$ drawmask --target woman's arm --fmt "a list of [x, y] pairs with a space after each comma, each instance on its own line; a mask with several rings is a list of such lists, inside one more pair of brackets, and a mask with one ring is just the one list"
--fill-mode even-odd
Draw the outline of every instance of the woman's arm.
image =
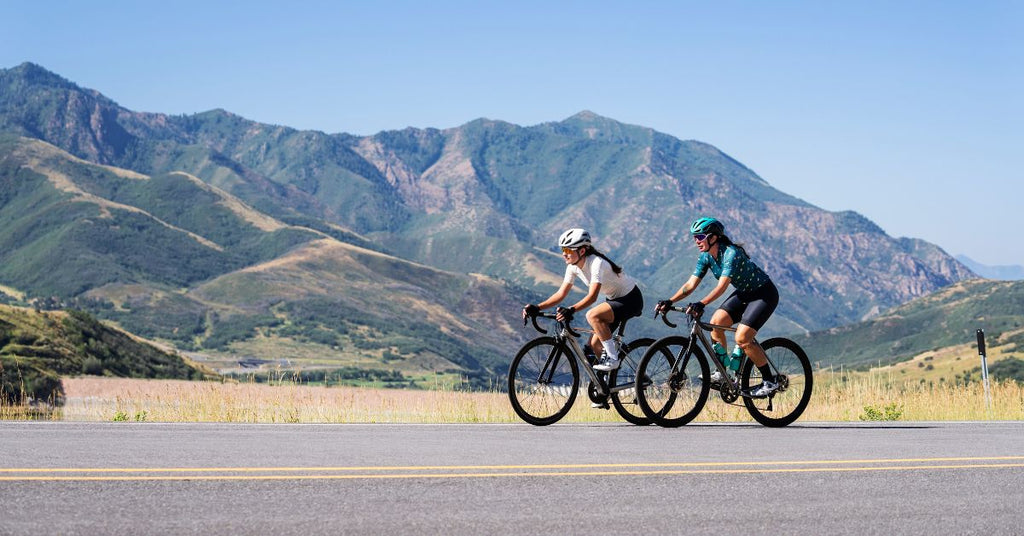
[[675, 303], [689, 296], [697, 287], [702, 279], [692, 274], [690, 277], [670, 299], [674, 303]]
[[567, 282], [564, 282], [558, 290], [547, 299], [537, 304], [538, 308], [542, 310], [551, 307], [560, 303], [566, 298], [573, 287], [573, 283], [571, 281]]
[[714, 289], [704, 298], [700, 300], [704, 305], [708, 305], [712, 303], [724, 294], [731, 282], [731, 277], [724, 277], [719, 278], [718, 283]]
[[590, 285], [588, 294], [582, 299], [571, 307], [576, 311], [579, 311], [591, 305], [597, 300], [602, 284], [598, 282], [595, 282]]

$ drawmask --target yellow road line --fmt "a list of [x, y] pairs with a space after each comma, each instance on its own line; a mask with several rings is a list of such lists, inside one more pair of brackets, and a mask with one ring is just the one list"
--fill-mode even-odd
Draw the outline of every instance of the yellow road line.
[[[1024, 463], [976, 463], [1024, 460], [1024, 456], [1000, 456], [996, 457], [965, 457], [931, 458], [741, 462], [692, 462], [670, 463], [516, 465], [308, 467], [242, 467], [148, 468], [0, 468], [0, 473], [13, 476], [0, 476], [0, 481], [129, 481], [152, 480], [295, 480], [439, 478], [468, 478], [526, 476], [628, 476], [706, 474], [774, 473], [881, 471], [908, 470], [940, 470], [974, 468], [1021, 468]], [[238, 473], [327, 473], [362, 471], [358, 474], [242, 474]], [[86, 476], [97, 473], [109, 473], [102, 476]], [[431, 473], [407, 471], [436, 471]]]
[[763, 461], [733, 462], [664, 462], [642, 463], [588, 464], [499, 465], [461, 465], [451, 466], [435, 465], [413, 466], [320, 466], [298, 467], [226, 467], [150, 468], [0, 468], [0, 473], [25, 472], [247, 472], [272, 471], [283, 472], [306, 471], [359, 471], [382, 470], [462, 470], [553, 469], [649, 467], [716, 467], [770, 465], [811, 465], [836, 464], [947, 462], [982, 461], [1001, 461], [1024, 460], [1024, 456], [995, 456], [991, 457], [946, 457], [879, 459]]
[[849, 472], [935, 470], [994, 468], [1024, 468], [1023, 464], [978, 464], [911, 466], [858, 467], [758, 469], [661, 470], [637, 471], [534, 472], [490, 473], [429, 473], [383, 474], [309, 475], [190, 475], [168, 476], [28, 476], [0, 477], [0, 481], [186, 481], [289, 480], [334, 480], [381, 479], [458, 478], [533, 477], [570, 476], [643, 476], [731, 474], [805, 473], [816, 472]]

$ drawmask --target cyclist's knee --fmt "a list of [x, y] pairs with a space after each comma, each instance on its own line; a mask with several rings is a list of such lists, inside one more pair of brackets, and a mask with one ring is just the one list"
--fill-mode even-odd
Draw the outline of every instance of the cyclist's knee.
[[600, 324], [610, 324], [611, 320], [605, 318], [606, 315], [603, 315], [601, 311], [596, 308], [591, 308], [586, 314], [586, 318], [588, 322], [591, 326], [596, 328]]
[[741, 348], [745, 350], [749, 347], [754, 344], [754, 341], [757, 331], [745, 325], [740, 325], [735, 334], [735, 338], [736, 342]]
[[712, 316], [711, 321], [712, 324], [723, 325], [728, 325], [730, 326], [734, 323], [731, 317], [726, 311], [722, 309], [717, 309]]

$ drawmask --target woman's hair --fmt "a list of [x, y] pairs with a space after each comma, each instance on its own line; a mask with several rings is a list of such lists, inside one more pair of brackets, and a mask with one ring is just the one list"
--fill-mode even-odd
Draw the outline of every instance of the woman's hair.
[[612, 268], [613, 272], [618, 275], [622, 273], [622, 268], [610, 259], [603, 253], [598, 250], [591, 245], [585, 246], [588, 250], [588, 254], [593, 254], [609, 263]]
[[728, 247], [726, 246], [732, 245], [736, 246], [745, 256], [749, 257], [743, 246], [743, 244], [739, 243], [734, 243], [728, 236], [724, 235], [718, 235], [719, 239], [718, 243], [721, 244], [721, 248]]

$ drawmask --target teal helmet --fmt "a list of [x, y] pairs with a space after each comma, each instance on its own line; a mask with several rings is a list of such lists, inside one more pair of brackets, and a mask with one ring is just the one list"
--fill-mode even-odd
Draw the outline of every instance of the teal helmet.
[[711, 217], [701, 217], [692, 223], [690, 230], [691, 234], [705, 234], [724, 235], [724, 225], [716, 219]]

